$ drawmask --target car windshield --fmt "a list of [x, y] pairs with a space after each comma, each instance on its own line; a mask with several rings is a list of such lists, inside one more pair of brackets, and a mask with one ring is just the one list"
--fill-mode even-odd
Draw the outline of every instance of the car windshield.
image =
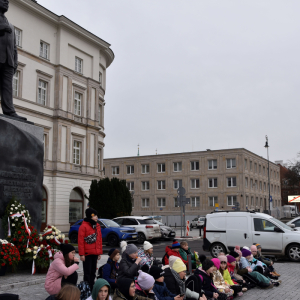
[[271, 218], [270, 221], [274, 222], [274, 223], [279, 225], [283, 228], [290, 231], [293, 231], [293, 229], [289, 226], [278, 220], [274, 218]]
[[158, 221], [154, 220], [155, 223], [161, 226], [165, 226], [163, 223]]
[[108, 227], [120, 227], [120, 225], [115, 222], [111, 220], [100, 220]]
[[199, 221], [205, 221], [205, 217], [203, 217], [199, 219], [201, 220]]
[[156, 224], [154, 220], [152, 219], [138, 219], [138, 222], [141, 224]]

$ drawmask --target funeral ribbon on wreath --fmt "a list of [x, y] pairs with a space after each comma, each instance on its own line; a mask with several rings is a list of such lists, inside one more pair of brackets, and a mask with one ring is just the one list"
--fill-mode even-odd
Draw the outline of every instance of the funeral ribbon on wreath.
[[29, 243], [29, 239], [31, 232], [28, 226], [25, 215], [24, 214], [24, 213], [17, 213], [10, 215], [8, 218], [8, 237], [11, 237], [10, 219], [11, 216], [11, 218], [16, 217], [23, 217], [24, 225], [25, 225], [25, 229], [28, 235], [27, 248], [28, 248]]
[[[32, 270], [32, 274], [33, 276], [36, 272], [35, 259], [33, 259]], [[50, 259], [52, 256], [52, 252], [49, 245], [47, 245], [46, 248], [48, 249], [49, 257]], [[43, 249], [39, 247], [36, 252], [37, 253], [33, 255], [36, 256], [37, 256], [38, 252]]]

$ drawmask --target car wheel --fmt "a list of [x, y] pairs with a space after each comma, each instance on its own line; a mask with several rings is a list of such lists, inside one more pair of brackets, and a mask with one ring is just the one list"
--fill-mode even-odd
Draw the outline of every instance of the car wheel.
[[110, 234], [107, 238], [107, 242], [109, 246], [117, 246], [119, 243], [119, 238], [114, 234]]
[[143, 244], [146, 239], [145, 235], [143, 233], [139, 232], [138, 235], [137, 241], [139, 244]]
[[217, 243], [213, 244], [210, 250], [212, 257], [216, 258], [218, 256], [219, 252], [223, 252], [226, 253], [225, 247], [221, 244], [220, 243]]
[[76, 244], [78, 243], [78, 233], [72, 233], [70, 237], [69, 238], [71, 243]]
[[298, 244], [293, 244], [288, 247], [287, 253], [290, 260], [295, 262], [299, 262], [300, 260], [300, 245]]

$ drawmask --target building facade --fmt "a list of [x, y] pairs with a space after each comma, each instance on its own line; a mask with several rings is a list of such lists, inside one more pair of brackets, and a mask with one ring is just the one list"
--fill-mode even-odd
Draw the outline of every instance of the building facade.
[[43, 227], [47, 224], [55, 225], [63, 231], [67, 231], [72, 223], [83, 217], [86, 202], [84, 195], [88, 193], [91, 180], [102, 177], [104, 138], [104, 115], [106, 80], [106, 71], [114, 59], [114, 54], [110, 48], [110, 44], [81, 27], [64, 16], [58, 16], [32, 0], [10, 0], [10, 8], [6, 15], [10, 23], [14, 24], [18, 51], [18, 57], [19, 65], [13, 81], [14, 103], [17, 113], [44, 129], [44, 175], [43, 198]]
[[[183, 186], [186, 191], [186, 196], [190, 198], [190, 204], [186, 206], [186, 215], [204, 214], [214, 209], [217, 202], [221, 210], [231, 210], [238, 201], [241, 209], [257, 209], [261, 211], [269, 209], [268, 192], [268, 161], [261, 157], [245, 149], [213, 150], [184, 153], [104, 159], [105, 176], [111, 178], [115, 177], [126, 180], [128, 188], [133, 194], [133, 215], [179, 215], [181, 210], [178, 206], [177, 193], [178, 187]], [[274, 206], [280, 206], [281, 196], [279, 166], [270, 161], [270, 188]]]

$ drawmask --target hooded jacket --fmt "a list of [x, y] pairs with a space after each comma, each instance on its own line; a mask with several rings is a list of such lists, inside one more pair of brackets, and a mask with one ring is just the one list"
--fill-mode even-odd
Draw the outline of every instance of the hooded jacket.
[[122, 255], [122, 259], [119, 265], [118, 278], [118, 279], [121, 278], [125, 277], [130, 278], [134, 280], [138, 275], [138, 271], [140, 270], [140, 266], [135, 263], [136, 259], [132, 259], [128, 256], [126, 252], [125, 251]]
[[200, 276], [202, 284], [202, 290], [203, 290], [206, 297], [209, 298], [213, 298], [213, 293], [218, 293], [218, 291], [216, 287], [214, 286], [212, 278], [203, 270], [201, 269], [196, 269], [194, 273], [196, 275]]
[[[78, 248], [79, 254], [80, 256], [95, 255], [99, 255], [103, 254], [102, 247], [102, 237], [100, 225], [96, 222], [91, 219], [87, 218], [86, 217], [79, 228], [78, 237]], [[96, 242], [89, 244], [83, 239], [95, 233], [96, 233], [97, 237]]]
[[138, 257], [142, 258], [141, 262], [140, 263], [141, 266], [145, 265], [145, 264], [149, 266], [149, 268], [152, 266], [154, 258], [147, 253], [144, 253], [146, 252], [142, 249], [139, 249], [138, 253]]
[[74, 273], [79, 267], [79, 265], [75, 263], [69, 267], [66, 267], [64, 258], [62, 252], [57, 252], [54, 256], [54, 260], [51, 264], [47, 273], [44, 286], [46, 291], [51, 295], [55, 295], [56, 294], [60, 291], [61, 287], [61, 281], [63, 276], [68, 276]]
[[165, 250], [166, 254], [164, 259], [164, 263], [165, 265], [169, 265], [169, 257], [171, 256], [175, 256], [181, 259], [182, 259], [182, 262], [183, 260], [184, 264], [187, 264], [188, 263], [187, 260], [185, 260], [183, 259], [178, 251], [174, 251], [170, 246], [166, 246]]

